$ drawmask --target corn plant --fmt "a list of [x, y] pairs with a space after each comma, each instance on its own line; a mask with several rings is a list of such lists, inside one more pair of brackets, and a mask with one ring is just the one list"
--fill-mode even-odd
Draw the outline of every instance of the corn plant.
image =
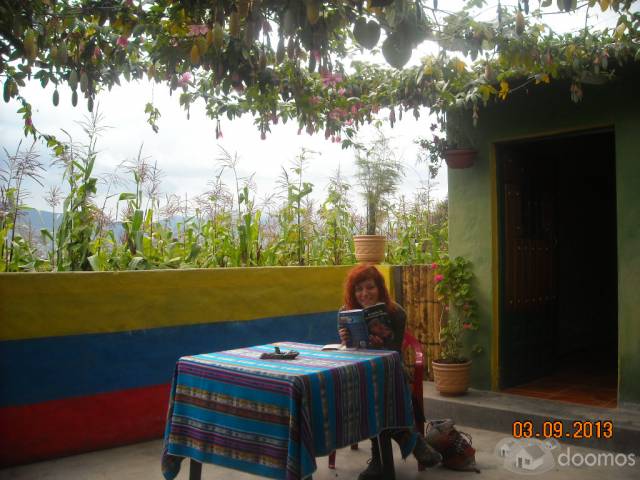
[[17, 233], [19, 216], [25, 211], [31, 209], [23, 202], [29, 194], [25, 186], [25, 181], [30, 179], [42, 186], [41, 179], [44, 168], [35, 149], [35, 140], [27, 150], [21, 150], [21, 142], [19, 143], [15, 153], [11, 154], [5, 149], [4, 165], [0, 169], [0, 257], [3, 263], [3, 272], [34, 269], [37, 261], [37, 249], [31, 246], [29, 242]]
[[319, 211], [319, 216], [323, 223], [323, 227], [320, 231], [320, 237], [323, 243], [325, 255], [321, 262], [333, 265], [351, 264], [355, 262], [353, 243], [353, 236], [355, 229], [353, 213], [349, 208], [348, 194], [350, 187], [342, 176], [339, 168], [329, 180], [326, 199], [322, 204]]
[[304, 181], [304, 174], [311, 152], [303, 148], [289, 169], [283, 167], [278, 182], [284, 197], [284, 203], [279, 213], [279, 217], [281, 229], [281, 236], [279, 242], [280, 258], [287, 264], [305, 265], [305, 258], [306, 232], [304, 219], [311, 209], [306, 201], [313, 190], [313, 184]]

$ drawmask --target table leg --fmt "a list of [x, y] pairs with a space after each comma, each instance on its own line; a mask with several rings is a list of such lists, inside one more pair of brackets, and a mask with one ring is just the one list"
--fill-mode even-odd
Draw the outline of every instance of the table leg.
[[380, 447], [381, 457], [383, 469], [383, 478], [386, 480], [395, 480], [395, 473], [393, 456], [393, 452], [391, 442], [391, 438], [390, 434], [386, 431], [382, 431], [379, 436], [378, 439]]
[[190, 459], [190, 463], [189, 480], [201, 480], [202, 463], [199, 462], [193, 459]]

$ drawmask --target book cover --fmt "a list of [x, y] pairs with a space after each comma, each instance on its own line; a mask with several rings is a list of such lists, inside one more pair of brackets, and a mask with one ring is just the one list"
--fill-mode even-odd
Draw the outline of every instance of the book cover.
[[379, 303], [372, 306], [362, 309], [345, 310], [338, 312], [338, 328], [348, 328], [350, 335], [350, 342], [346, 343], [348, 348], [367, 348], [369, 344], [369, 334], [378, 336], [383, 339], [392, 334], [389, 316], [386, 307], [385, 303]]

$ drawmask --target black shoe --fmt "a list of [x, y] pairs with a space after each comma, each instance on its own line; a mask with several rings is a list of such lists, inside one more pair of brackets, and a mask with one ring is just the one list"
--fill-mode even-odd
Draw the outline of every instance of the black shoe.
[[435, 450], [429, 445], [426, 442], [422, 436], [418, 434], [416, 444], [413, 450], [413, 454], [419, 463], [427, 468], [434, 467], [442, 461], [442, 455]]
[[383, 480], [383, 474], [382, 467], [378, 458], [373, 457], [368, 460], [368, 465], [366, 469], [359, 474], [358, 480]]

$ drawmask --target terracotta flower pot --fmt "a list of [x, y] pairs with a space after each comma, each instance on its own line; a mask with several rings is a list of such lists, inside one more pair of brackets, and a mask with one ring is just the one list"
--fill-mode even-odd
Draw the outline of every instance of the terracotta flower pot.
[[470, 381], [471, 360], [461, 363], [446, 363], [441, 361], [433, 360], [432, 365], [435, 385], [440, 394], [444, 396], [455, 396], [464, 394], [468, 389]]
[[454, 169], [463, 169], [471, 167], [474, 163], [477, 156], [477, 150], [473, 149], [451, 149], [444, 152], [444, 157], [447, 164], [449, 168]]
[[354, 238], [356, 260], [361, 263], [380, 263], [384, 260], [386, 237], [381, 235], [356, 235]]

